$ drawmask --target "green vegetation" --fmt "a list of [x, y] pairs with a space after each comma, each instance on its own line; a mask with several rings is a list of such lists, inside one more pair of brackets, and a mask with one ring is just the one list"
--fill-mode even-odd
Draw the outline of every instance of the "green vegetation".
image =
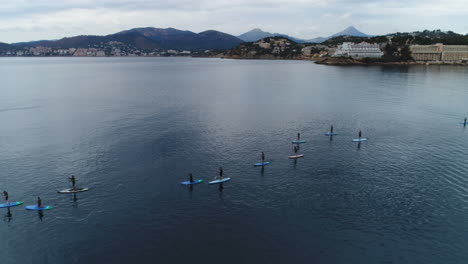
[[268, 37], [256, 42], [249, 42], [243, 43], [232, 49], [227, 51], [222, 55], [225, 57], [237, 58], [254, 59], [258, 58], [271, 59], [298, 59], [302, 54], [302, 50], [305, 46], [304, 44], [300, 44], [286, 38], [277, 36], [275, 37]]
[[455, 33], [451, 31], [445, 32], [438, 30], [431, 31], [427, 30], [409, 33], [402, 33], [398, 32], [393, 34], [389, 34], [384, 36], [369, 37], [369, 38], [364, 37], [342, 36], [337, 37], [327, 40], [322, 43], [324, 45], [336, 46], [344, 42], [349, 42], [358, 43], [364, 41], [371, 43], [386, 43], [391, 42], [391, 43], [399, 46], [410, 45], [429, 45], [431, 44], [442, 43], [446, 45], [468, 45], [468, 35], [463, 35]]

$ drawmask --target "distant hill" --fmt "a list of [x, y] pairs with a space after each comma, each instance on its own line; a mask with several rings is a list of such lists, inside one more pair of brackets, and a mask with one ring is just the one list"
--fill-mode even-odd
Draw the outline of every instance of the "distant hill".
[[368, 35], [358, 30], [353, 26], [351, 26], [339, 32], [332, 35], [328, 37], [319, 37], [307, 40], [307, 42], [314, 43], [321, 43], [329, 39], [330, 39], [341, 36], [363, 37], [365, 38], [372, 37], [372, 35]]
[[297, 59], [302, 55], [301, 51], [304, 46], [304, 44], [297, 43], [289, 39], [283, 37], [277, 36], [263, 38], [255, 42], [246, 42], [241, 44], [216, 56], [224, 58], [243, 59]]
[[211, 49], [222, 50], [234, 47], [243, 42], [241, 39], [225, 33], [213, 30], [204, 31], [198, 34], [190, 31], [185, 31], [172, 28], [163, 29], [148, 27], [146, 28], [137, 28], [117, 33], [118, 34], [138, 33], [152, 40], [164, 49], [192, 50]]
[[332, 35], [332, 36], [328, 37], [331, 38], [339, 36], [346, 36], [363, 37], [373, 37], [370, 35], [368, 35], [356, 29], [354, 26], [350, 26], [342, 31]]
[[289, 36], [285, 34], [265, 32], [258, 28], [253, 29], [249, 31], [238, 36], [241, 39], [247, 42], [254, 42], [267, 37], [282, 37], [287, 38], [294, 41], [298, 43], [321, 43], [329, 39], [339, 36], [344, 36], [369, 37], [373, 37], [370, 35], [368, 35], [358, 30], [355, 27], [351, 26], [342, 31], [332, 35], [328, 37], [319, 37], [305, 40]]
[[294, 41], [298, 43], [303, 43], [306, 41], [305, 40], [289, 36], [285, 34], [278, 33], [274, 33], [266, 32], [258, 28], [256, 28], [249, 31], [238, 36], [238, 38], [243, 40], [244, 41], [249, 42], [253, 42], [269, 37], [284, 37]]
[[221, 32], [213, 30], [208, 30], [197, 34], [199, 35], [196, 37], [198, 48], [201, 49], [211, 49], [224, 50], [232, 48], [238, 45], [244, 41], [234, 36]]
[[322, 43], [323, 45], [335, 46], [345, 42], [352, 42], [356, 43], [364, 41], [375, 43], [391, 43], [399, 47], [407, 45], [427, 45], [439, 43], [442, 43], [446, 45], [468, 45], [468, 36], [455, 33], [451, 31], [430, 30], [421, 31], [400, 33], [400, 32], [389, 34], [382, 36], [365, 37], [359, 36], [337, 36], [329, 39]]
[[274, 34], [269, 32], [266, 32], [258, 28], [255, 28], [236, 37], [246, 42], [254, 42], [261, 39], [274, 36]]
[[19, 46], [38, 46], [68, 48], [84, 48], [98, 46], [111, 41], [115, 41], [130, 45], [143, 50], [165, 49], [186, 50], [194, 51], [207, 49], [222, 50], [234, 47], [243, 42], [243, 41], [231, 35], [222, 32], [211, 30], [198, 33], [170, 28], [165, 29], [148, 27], [149, 28], [138, 28], [127, 30], [113, 34], [104, 36], [87, 36], [87, 35], [64, 38], [57, 40], [51, 40], [16, 43], [12, 45]]
[[99, 46], [103, 44], [111, 41], [115, 41], [125, 43], [125, 44], [134, 46], [140, 49], [156, 49], [161, 47], [156, 43], [150, 39], [138, 33], [133, 32], [129, 32], [124, 34], [113, 34], [105, 36], [84, 35], [64, 38], [57, 40], [48, 40], [28, 42], [19, 43], [15, 43], [12, 45], [26, 47], [42, 46], [46, 47], [67, 48], [86, 48], [95, 46]]
[[321, 43], [327, 40], [328, 38], [321, 37], [317, 37], [317, 38], [310, 39], [305, 42], [314, 43]]
[[46, 45], [45, 43], [51, 42], [55, 40], [38, 40], [38, 41], [20, 42], [16, 43], [12, 43], [11, 45], [17, 47], [35, 46], [42, 46]]
[[12, 46], [8, 44], [0, 42], [0, 50], [8, 50], [12, 48]]

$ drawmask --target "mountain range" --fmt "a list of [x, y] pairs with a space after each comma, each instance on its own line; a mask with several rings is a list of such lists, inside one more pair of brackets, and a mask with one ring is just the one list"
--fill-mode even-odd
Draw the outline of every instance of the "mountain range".
[[67, 48], [86, 48], [100, 45], [112, 41], [121, 42], [135, 47], [139, 49], [148, 50], [161, 49], [165, 50], [170, 49], [195, 51], [208, 49], [219, 50], [223, 50], [232, 48], [243, 42], [243, 41], [234, 36], [221, 32], [213, 30], [209, 30], [199, 33], [171, 28], [164, 29], [160, 28], [147, 27], [145, 28], [135, 28], [104, 36], [100, 36], [86, 35], [64, 38], [57, 40], [47, 40], [17, 43], [10, 44], [17, 47], [24, 47], [37, 46]]
[[363, 33], [352, 26], [327, 38], [318, 38], [306, 40], [289, 36], [285, 34], [265, 32], [257, 28], [240, 35], [236, 36], [213, 30], [209, 30], [198, 33], [190, 31], [171, 28], [164, 28], [144, 27], [142, 28], [135, 28], [104, 36], [88, 35], [83, 35], [63, 38], [56, 40], [43, 40], [8, 44], [0, 42], [0, 49], [6, 50], [10, 49], [28, 47], [35, 47], [39, 46], [68, 49], [69, 48], [85, 48], [102, 46], [104, 43], [117, 42], [143, 50], [167, 50], [171, 49], [178, 50], [198, 51], [209, 50], [225, 50], [233, 48], [243, 42], [253, 42], [268, 37], [277, 36], [284, 37], [299, 43], [320, 43], [326, 40], [337, 36], [346, 35], [364, 37], [369, 37], [369, 35]]
[[358, 30], [353, 26], [351, 26], [339, 32], [328, 37], [319, 37], [311, 39], [302, 39], [289, 36], [285, 34], [265, 32], [258, 28], [249, 31], [238, 36], [241, 40], [248, 42], [253, 42], [262, 39], [266, 37], [272, 37], [274, 36], [285, 37], [294, 41], [298, 43], [320, 43], [334, 37], [347, 35], [345, 36], [366, 37], [373, 37], [370, 35], [368, 35]]

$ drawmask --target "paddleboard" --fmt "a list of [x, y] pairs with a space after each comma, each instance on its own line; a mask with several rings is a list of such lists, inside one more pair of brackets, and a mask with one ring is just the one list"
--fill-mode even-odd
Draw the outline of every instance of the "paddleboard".
[[48, 206], [43, 206], [39, 208], [37, 205], [28, 205], [30, 206], [26, 206], [25, 209], [28, 210], [34, 210], [39, 211], [52, 209], [54, 207]]
[[291, 142], [293, 143], [291, 144], [299, 144], [306, 143], [306, 141], [302, 140], [298, 140], [300, 141], [296, 140]]
[[198, 184], [203, 182], [203, 180], [196, 180], [192, 182], [188, 181], [181, 182], [182, 185], [191, 185]]
[[216, 180], [208, 182], [208, 184], [218, 184], [226, 182], [231, 180], [231, 178], [223, 178], [225, 179]]
[[359, 138], [358, 139], [354, 139], [351, 141], [355, 142], [358, 142], [367, 141], [367, 138]]
[[304, 157], [304, 154], [302, 154], [298, 155], [288, 156], [289, 159], [293, 159], [302, 158]]
[[23, 202], [11, 202], [7, 204], [0, 204], [0, 208], [5, 208], [17, 206], [23, 204]]
[[65, 189], [57, 192], [61, 194], [75, 193], [84, 192], [90, 190], [87, 188], [78, 188], [72, 189], [74, 188], [68, 188], [70, 189]]
[[458, 124], [467, 125], [468, 125], [468, 123], [461, 122]]
[[324, 136], [330, 136], [337, 135], [337, 133], [332, 133], [328, 132], [324, 134], [326, 135]]
[[269, 164], [272, 162], [265, 162], [263, 163], [255, 163], [254, 165], [255, 167], [264, 166]]

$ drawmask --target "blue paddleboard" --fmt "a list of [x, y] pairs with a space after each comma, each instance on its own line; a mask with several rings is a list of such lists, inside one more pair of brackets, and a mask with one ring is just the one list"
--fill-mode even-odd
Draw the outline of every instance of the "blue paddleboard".
[[23, 204], [23, 202], [12, 202], [8, 204], [0, 204], [0, 208], [5, 208], [17, 206]]
[[255, 163], [254, 165], [255, 167], [264, 166], [269, 164], [272, 162], [265, 162], [263, 163]]
[[191, 185], [198, 184], [203, 182], [203, 180], [196, 180], [192, 182], [188, 181], [181, 182], [182, 185]]
[[464, 125], [468, 125], [468, 123], [461, 122], [458, 124]]
[[306, 141], [302, 140], [296, 140], [291, 142], [293, 143], [291, 144], [299, 144], [306, 143]]
[[26, 206], [25, 209], [28, 210], [38, 210], [36, 211], [47, 210], [52, 209], [52, 207], [50, 206], [45, 206], [39, 207], [36, 205], [28, 205], [30, 206]]
[[338, 134], [336, 133], [332, 133], [328, 132], [324, 134], [326, 135], [324, 136], [333, 136]]
[[223, 178], [225, 179], [216, 180], [208, 182], [208, 184], [218, 184], [226, 182], [231, 180], [231, 178]]
[[359, 138], [358, 139], [354, 139], [351, 141], [355, 142], [358, 142], [367, 141], [367, 138]]

